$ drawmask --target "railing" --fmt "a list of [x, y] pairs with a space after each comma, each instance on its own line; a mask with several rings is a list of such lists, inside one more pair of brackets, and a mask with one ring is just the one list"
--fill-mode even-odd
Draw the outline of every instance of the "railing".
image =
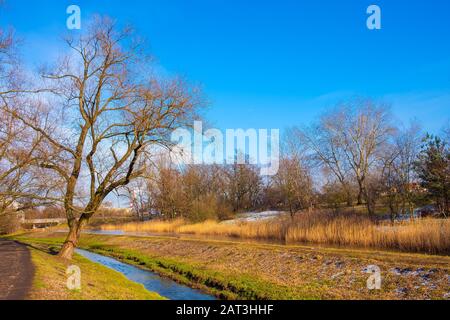
[[49, 226], [62, 224], [66, 222], [67, 220], [63, 218], [54, 218], [52, 219], [23, 219], [22, 221], [22, 225], [31, 226], [33, 229], [39, 227], [44, 227]]

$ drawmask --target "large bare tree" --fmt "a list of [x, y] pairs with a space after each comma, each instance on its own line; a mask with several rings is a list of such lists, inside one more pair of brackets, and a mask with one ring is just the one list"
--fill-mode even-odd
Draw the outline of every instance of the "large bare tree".
[[394, 130], [391, 124], [391, 116], [388, 107], [369, 100], [358, 99], [340, 105], [323, 115], [317, 124], [306, 130], [299, 130], [299, 137], [313, 152], [320, 162], [332, 172], [348, 193], [348, 202], [350, 202], [351, 179], [355, 179], [358, 186], [358, 204], [366, 203], [369, 214], [373, 214], [373, 207], [370, 205], [371, 201], [367, 186], [369, 174], [379, 161], [385, 147]]
[[70, 229], [59, 256], [70, 259], [77, 244], [83, 227], [96, 212], [106, 197], [113, 191], [128, 184], [146, 171], [146, 157], [159, 145], [170, 147], [170, 135], [173, 129], [193, 123], [199, 103], [196, 90], [190, 88], [178, 79], [169, 80], [152, 77], [147, 74], [149, 62], [140, 42], [136, 41], [130, 28], [120, 29], [109, 18], [96, 18], [82, 35], [65, 39], [69, 52], [54, 65], [41, 69], [42, 85], [34, 92], [43, 92], [42, 97], [48, 102], [49, 108], [41, 108], [39, 118], [32, 117], [27, 109], [22, 111], [12, 110], [11, 114], [31, 129], [41, 134], [46, 143], [48, 153], [39, 166], [58, 174], [64, 181], [63, 203]]
[[391, 122], [391, 115], [387, 107], [383, 105], [378, 105], [372, 101], [368, 100], [363, 100], [344, 105], [335, 111], [336, 116], [334, 129], [338, 137], [338, 143], [342, 149], [355, 177], [359, 187], [358, 203], [362, 203], [362, 199], [365, 199], [369, 214], [374, 214], [374, 210], [368, 189], [366, 180], [371, 172], [370, 171], [378, 162], [384, 151], [384, 148], [394, 132]]

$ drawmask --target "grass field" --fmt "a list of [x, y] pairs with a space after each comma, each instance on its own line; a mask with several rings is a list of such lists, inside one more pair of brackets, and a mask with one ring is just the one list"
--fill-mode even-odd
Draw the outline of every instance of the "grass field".
[[[142, 285], [132, 282], [119, 273], [110, 269], [90, 261], [76, 254], [74, 258], [70, 263], [59, 258], [50, 252], [55, 249], [52, 243], [36, 242], [30, 240], [25, 242], [33, 246], [30, 248], [35, 271], [32, 289], [29, 295], [28, 299], [35, 300], [159, 300], [164, 298], [156, 293], [147, 291]], [[81, 270], [81, 290], [69, 290], [66, 285], [67, 281], [66, 269], [70, 265], [77, 265]]]
[[[382, 251], [308, 247], [307, 246], [256, 244], [226, 241], [199, 240], [170, 237], [146, 237], [83, 235], [80, 247], [119, 259], [125, 262], [146, 268], [190, 286], [202, 289], [223, 299], [422, 299], [449, 299], [450, 257]], [[62, 242], [61, 233], [31, 233], [15, 237], [20, 241], [57, 246]], [[366, 282], [369, 276], [364, 270], [369, 265], [378, 265], [382, 273], [382, 290], [367, 290]]]

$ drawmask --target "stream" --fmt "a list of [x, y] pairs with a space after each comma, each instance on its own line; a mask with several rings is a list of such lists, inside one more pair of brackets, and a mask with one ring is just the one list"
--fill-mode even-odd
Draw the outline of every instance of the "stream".
[[171, 300], [215, 300], [215, 297], [204, 293], [198, 290], [179, 284], [172, 280], [160, 276], [153, 272], [141, 269], [136, 267], [105, 256], [80, 249], [76, 249], [77, 253], [93, 262], [98, 263], [109, 268], [121, 273], [130, 280], [144, 285], [145, 288], [150, 291], [156, 292], [162, 296]]

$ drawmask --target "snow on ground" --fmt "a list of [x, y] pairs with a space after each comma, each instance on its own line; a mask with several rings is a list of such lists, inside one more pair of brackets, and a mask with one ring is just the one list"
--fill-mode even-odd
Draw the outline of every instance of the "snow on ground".
[[270, 219], [278, 217], [286, 213], [282, 211], [265, 211], [261, 212], [250, 212], [246, 213], [238, 214], [236, 219], [225, 221], [222, 223], [250, 222], [259, 221], [261, 221]]

